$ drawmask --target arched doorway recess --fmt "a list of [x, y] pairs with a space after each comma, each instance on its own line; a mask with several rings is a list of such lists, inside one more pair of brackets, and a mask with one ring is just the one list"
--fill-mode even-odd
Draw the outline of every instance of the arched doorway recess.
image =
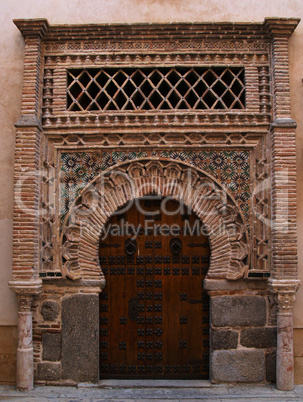
[[204, 226], [197, 216], [182, 204], [177, 201], [153, 196], [131, 201], [112, 216], [107, 224], [100, 242], [100, 264], [106, 280], [106, 285], [100, 296], [100, 378], [208, 378], [209, 354], [209, 306], [208, 297], [203, 287], [203, 281], [206, 275], [209, 263], [210, 249]]

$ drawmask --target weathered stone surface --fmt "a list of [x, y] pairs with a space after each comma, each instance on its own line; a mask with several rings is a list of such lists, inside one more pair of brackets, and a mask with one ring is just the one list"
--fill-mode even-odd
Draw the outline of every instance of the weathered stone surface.
[[277, 332], [276, 328], [248, 328], [242, 330], [240, 336], [240, 342], [243, 346], [248, 347], [259, 348], [263, 348], [276, 347], [277, 341]]
[[99, 303], [98, 295], [92, 294], [90, 295], [78, 294], [73, 296], [65, 298], [62, 303], [62, 378], [69, 379], [80, 382], [87, 381], [98, 381], [98, 354], [99, 336], [98, 325]]
[[256, 280], [250, 279], [240, 279], [236, 281], [232, 281], [224, 279], [213, 279], [205, 278], [204, 281], [203, 286], [205, 290], [226, 290], [230, 291], [246, 289], [266, 289], [268, 285], [266, 279], [260, 279]]
[[266, 354], [266, 381], [269, 382], [276, 382], [276, 351], [272, 351]]
[[41, 309], [41, 313], [45, 321], [52, 321], [56, 319], [58, 317], [59, 313], [59, 306], [57, 302], [53, 301], [44, 301], [42, 304]]
[[53, 333], [46, 333], [42, 335], [42, 343], [43, 351], [42, 356], [43, 360], [53, 361], [57, 361], [60, 360], [61, 354], [61, 334]]
[[36, 380], [55, 381], [60, 379], [61, 364], [59, 362], [53, 363], [44, 362], [42, 363], [38, 363], [37, 368], [37, 373]]
[[258, 326], [265, 325], [266, 321], [266, 303], [264, 298], [260, 296], [221, 296], [211, 298], [211, 307], [212, 325], [220, 327], [229, 326]]
[[214, 382], [233, 382], [254, 383], [264, 381], [265, 377], [265, 358], [263, 350], [219, 350], [213, 352], [211, 366], [211, 380]]
[[235, 349], [237, 348], [238, 340], [238, 332], [229, 330], [223, 331], [225, 330], [221, 331], [212, 331], [211, 334], [211, 346], [213, 350], [220, 349]]

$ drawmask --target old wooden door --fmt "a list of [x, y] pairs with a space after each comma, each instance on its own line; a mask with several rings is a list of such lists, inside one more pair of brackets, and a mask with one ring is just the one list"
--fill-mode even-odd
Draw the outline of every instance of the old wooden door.
[[110, 219], [100, 243], [100, 263], [107, 282], [105, 288], [100, 296], [100, 374], [102, 378], [208, 378], [209, 320], [208, 296], [203, 289], [203, 280], [206, 274], [209, 262], [209, 246], [207, 237], [201, 233], [203, 229], [202, 224], [194, 214], [182, 209], [182, 205], [173, 200], [155, 199], [138, 200]]

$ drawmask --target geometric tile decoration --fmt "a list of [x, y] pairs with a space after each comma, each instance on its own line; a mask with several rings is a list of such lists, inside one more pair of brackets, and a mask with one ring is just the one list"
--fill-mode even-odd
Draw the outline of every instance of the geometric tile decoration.
[[135, 152], [131, 150], [106, 152], [100, 150], [88, 152], [65, 152], [61, 153], [61, 171], [60, 178], [61, 188], [60, 201], [61, 221], [63, 221], [72, 203], [77, 197], [82, 189], [100, 173], [119, 163], [144, 158], [162, 158], [185, 162], [202, 170], [210, 174], [220, 182], [234, 197], [243, 213], [246, 221], [249, 219], [250, 177], [249, 151], [203, 150], [204, 151], [188, 150], [149, 150]]

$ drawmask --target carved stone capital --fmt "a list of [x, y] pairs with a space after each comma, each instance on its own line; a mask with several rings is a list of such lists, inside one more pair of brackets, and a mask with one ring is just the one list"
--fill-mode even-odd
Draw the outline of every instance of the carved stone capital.
[[271, 125], [270, 128], [272, 130], [276, 128], [290, 128], [294, 129], [298, 126], [297, 125], [296, 121], [290, 118], [279, 118], [275, 120], [274, 120]]
[[31, 309], [31, 304], [34, 296], [40, 294], [42, 290], [42, 280], [39, 279], [31, 281], [9, 281], [9, 288], [16, 293], [16, 295], [19, 305], [19, 312], [29, 312]]
[[279, 312], [286, 313], [291, 313], [292, 311], [293, 305], [295, 301], [295, 295], [300, 287], [300, 280], [283, 280], [269, 279], [269, 288], [271, 292], [275, 294], [278, 306]]
[[41, 122], [37, 117], [35, 114], [26, 114], [28, 115], [23, 114], [20, 118], [15, 124], [15, 127], [18, 128], [29, 128], [33, 127], [37, 128], [41, 131], [42, 131], [42, 127]]
[[33, 296], [31, 295], [23, 295], [17, 294], [16, 296], [19, 306], [19, 312], [30, 312], [31, 310], [32, 303], [33, 299]]

